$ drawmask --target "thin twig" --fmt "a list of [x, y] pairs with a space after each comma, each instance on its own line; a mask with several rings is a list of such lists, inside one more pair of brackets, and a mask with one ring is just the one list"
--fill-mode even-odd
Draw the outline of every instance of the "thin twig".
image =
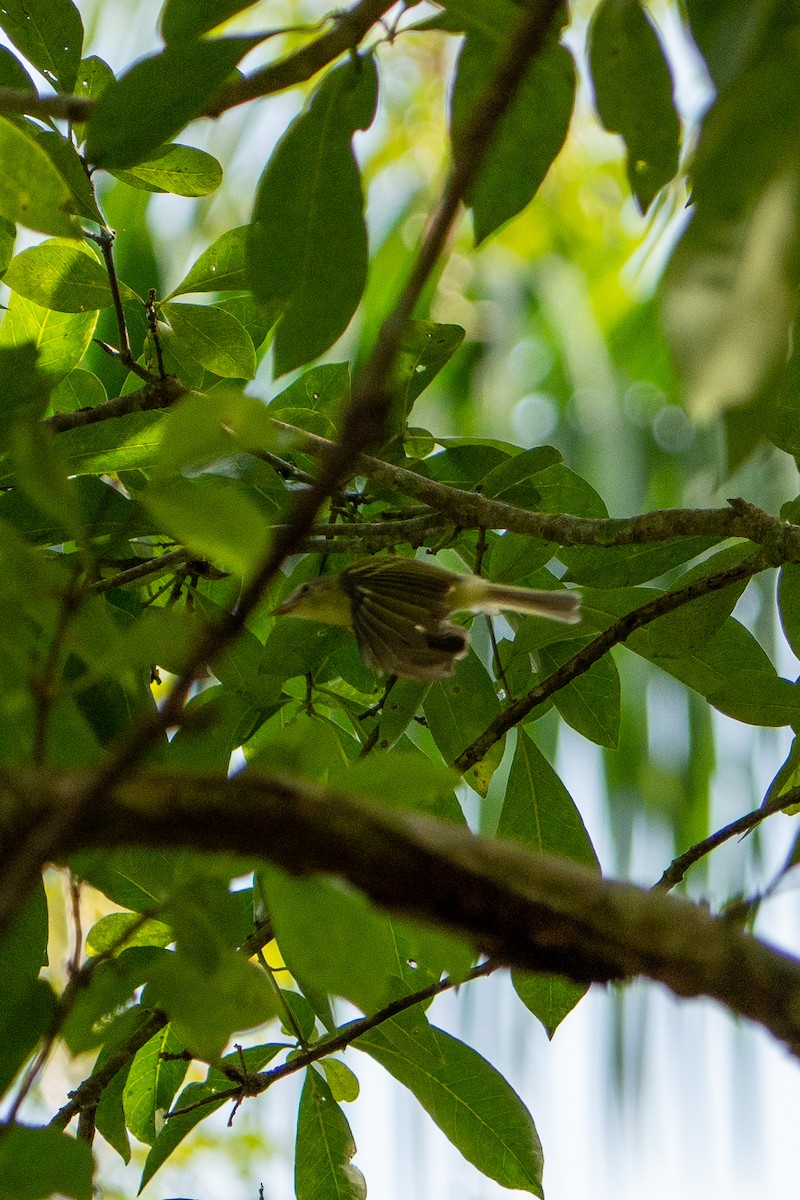
[[355, 50], [373, 25], [393, 6], [396, 0], [361, 0], [351, 10], [337, 13], [329, 30], [316, 39], [278, 62], [269, 64], [251, 75], [235, 80], [223, 88], [205, 115], [216, 118], [227, 110], [252, 100], [275, 93], [309, 80], [327, 65], [343, 54]]
[[[317, 1061], [356, 1043], [358, 1039], [395, 1016], [443, 993], [478, 978], [487, 976], [500, 968], [502, 964], [488, 960], [471, 970], [464, 979], [446, 978], [416, 992], [392, 1002], [373, 1015], [355, 1021], [306, 1049], [278, 1067], [249, 1076], [246, 1081], [246, 1095], [250, 1097], [261, 1094], [278, 1081], [306, 1068]], [[188, 1106], [176, 1109], [167, 1114], [167, 1119], [228, 1099], [241, 1099], [242, 1086], [215, 1093]]]
[[[49, 1122], [52, 1127], [66, 1129], [73, 1117], [86, 1109], [96, 1107], [105, 1089], [118, 1072], [128, 1065], [143, 1046], [168, 1023], [169, 1017], [158, 1009], [145, 1015], [142, 1024], [118, 1046], [108, 1059], [71, 1094], [69, 1100]], [[237, 951], [246, 958], [250, 958], [272, 939], [272, 924], [267, 921], [262, 923], [245, 940]], [[128, 938], [138, 925], [134, 924], [127, 932]], [[151, 919], [149, 912], [145, 919]]]
[[768, 800], [758, 808], [740, 817], [697, 843], [675, 859], [664, 872], [652, 889], [669, 891], [683, 880], [686, 873], [692, 866], [728, 840], [745, 834], [756, 828], [760, 823], [770, 816], [800, 803], [800, 787], [795, 787], [780, 795]]
[[0, 87], [0, 112], [7, 114], [17, 114], [43, 118], [65, 119], [74, 122], [82, 122], [87, 120], [93, 109], [96, 101], [87, 97], [68, 94], [39, 97], [38, 93], [27, 90], [5, 87]]
[[455, 760], [453, 766], [463, 774], [482, 759], [490, 748], [540, 704], [585, 672], [614, 646], [624, 643], [633, 632], [698, 598], [745, 580], [775, 565], [763, 551], [758, 551], [735, 566], [703, 577], [683, 587], [660, 594], [653, 600], [630, 612], [612, 624], [527, 694], [512, 702]]
[[109, 577], [98, 580], [90, 585], [92, 591], [101, 593], [145, 579], [154, 578], [164, 574], [176, 567], [183, 565], [194, 557], [184, 547], [154, 557], [143, 560], [135, 566]]
[[91, 235], [93, 240], [98, 244], [106, 267], [117, 325], [119, 345], [118, 350], [119, 357], [124, 361], [132, 361], [132, 357], [129, 338], [116, 269], [114, 261], [113, 248], [115, 236], [113, 231], [103, 225], [98, 235]]

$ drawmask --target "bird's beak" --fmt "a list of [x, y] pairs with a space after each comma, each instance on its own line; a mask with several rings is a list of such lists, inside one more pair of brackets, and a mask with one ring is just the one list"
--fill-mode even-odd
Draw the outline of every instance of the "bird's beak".
[[280, 605], [271, 611], [270, 615], [274, 617], [290, 614], [295, 609], [295, 598], [290, 596], [289, 598]]

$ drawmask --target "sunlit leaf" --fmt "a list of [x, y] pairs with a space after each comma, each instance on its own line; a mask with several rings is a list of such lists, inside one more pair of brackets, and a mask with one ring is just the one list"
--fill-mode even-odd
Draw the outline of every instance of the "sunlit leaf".
[[306, 1073], [298, 1114], [297, 1135], [295, 1157], [295, 1194], [298, 1200], [365, 1200], [367, 1193], [366, 1183], [361, 1173], [351, 1162], [356, 1149], [350, 1128], [328, 1085], [312, 1067]]
[[69, 186], [41, 145], [25, 131], [0, 115], [0, 157], [3, 163], [3, 171], [0, 175], [0, 215], [9, 221], [19, 223], [37, 231], [63, 237], [78, 238], [82, 236], [80, 224], [75, 214], [75, 204]]
[[163, 314], [170, 323], [177, 338], [184, 343], [189, 353], [209, 371], [226, 378], [252, 379], [256, 369], [255, 349], [247, 332], [233, 316], [214, 306], [181, 303], [164, 304]]
[[365, 1051], [408, 1088], [458, 1150], [485, 1175], [506, 1187], [542, 1196], [542, 1151], [532, 1119], [519, 1097], [497, 1071], [473, 1049], [437, 1028], [431, 1029], [438, 1056], [434, 1056], [398, 1021], [390, 1020], [358, 1039], [354, 1045]]
[[296, 119], [281, 139], [261, 178], [254, 206], [247, 247], [250, 287], [264, 306], [280, 305], [283, 314], [275, 336], [275, 362], [277, 375], [308, 362], [328, 349], [349, 324], [364, 289], [367, 264], [367, 241], [360, 176], [350, 143], [355, 132], [372, 124], [377, 97], [377, 78], [373, 58], [362, 58], [333, 69], [324, 77], [307, 110]]
[[170, 296], [198, 292], [246, 289], [247, 279], [245, 252], [247, 226], [239, 226], [224, 233], [203, 252], [193, 265], [188, 273]]
[[71, 0], [4, 0], [0, 13], [0, 25], [11, 41], [30, 63], [34, 65], [55, 89], [69, 92], [75, 83], [83, 41], [83, 26], [77, 7]]
[[[509, 110], [500, 125], [474, 183], [467, 193], [467, 202], [473, 211], [476, 243], [480, 243], [506, 221], [520, 212], [533, 198], [565, 140], [571, 116], [575, 92], [575, 69], [571, 54], [564, 46], [552, 45], [534, 57]], [[458, 159], [475, 105], [483, 95], [499, 63], [507, 53], [507, 46], [495, 38], [471, 32], [465, 41], [458, 62], [451, 102], [451, 133], [454, 157]]]
[[641, 210], [646, 211], [660, 188], [675, 175], [678, 165], [680, 126], [673, 102], [671, 76], [658, 37], [640, 0], [602, 0], [594, 12], [589, 32], [589, 55], [597, 108], [604, 125], [609, 131], [621, 134], [626, 143], [628, 180]]
[[91, 250], [82, 243], [53, 239], [23, 251], [11, 261], [4, 280], [11, 289], [42, 307], [60, 312], [79, 313], [91, 311], [110, 306], [113, 301], [107, 273]]
[[222, 169], [218, 161], [210, 154], [193, 147], [170, 143], [156, 150], [147, 158], [139, 161], [127, 170], [117, 169], [111, 172], [118, 179], [132, 186], [149, 192], [170, 193], [187, 197], [205, 196], [216, 190], [222, 180]]

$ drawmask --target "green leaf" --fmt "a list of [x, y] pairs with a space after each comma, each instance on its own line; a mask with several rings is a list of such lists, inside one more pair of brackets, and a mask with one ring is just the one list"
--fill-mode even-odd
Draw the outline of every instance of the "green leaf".
[[331, 1058], [324, 1058], [320, 1064], [325, 1073], [325, 1077], [334, 1099], [338, 1102], [353, 1102], [358, 1098], [360, 1090], [358, 1079], [346, 1064], [339, 1060]]
[[548, 1038], [552, 1039], [557, 1027], [588, 991], [588, 985], [576, 983], [561, 976], [516, 971], [511, 973], [514, 989], [525, 1007], [539, 1020], [546, 1030]]
[[0, 159], [3, 163], [3, 170], [0, 176], [0, 216], [38, 231], [57, 236], [80, 238], [82, 233], [71, 191], [67, 183], [36, 139], [4, 117], [0, 116]]
[[72, 0], [4, 0], [0, 13], [0, 24], [12, 43], [41, 73], [56, 90], [68, 92], [72, 90], [80, 61], [83, 39], [83, 27], [79, 12]]
[[54, 1128], [35, 1128], [19, 1125], [11, 1125], [4, 1130], [0, 1143], [0, 1200], [45, 1200], [55, 1194], [81, 1200], [91, 1200], [93, 1165], [91, 1147], [88, 1142], [75, 1139]]
[[44, 130], [37, 135], [37, 142], [44, 150], [68, 187], [74, 210], [80, 217], [101, 225], [105, 223], [96, 202], [92, 184], [81, 159], [71, 142], [60, 134], [49, 130]]
[[[661, 659], [669, 657], [683, 657], [688, 652], [708, 641], [722, 626], [729, 616], [747, 585], [749, 580], [741, 580], [726, 587], [709, 593], [654, 621], [634, 634], [636, 652], [646, 652], [648, 657], [657, 656]], [[671, 590], [678, 590], [717, 572], [737, 566], [752, 554], [752, 546], [748, 543], [739, 543], [712, 555], [680, 577], [673, 585]]]
[[168, 483], [151, 485], [142, 498], [145, 505], [159, 523], [180, 543], [186, 546], [201, 558], [207, 558], [214, 564], [245, 578], [253, 573], [266, 554], [271, 538], [270, 526], [248, 496], [234, 481], [206, 475], [193, 480], [178, 477]]
[[232, 1034], [259, 1026], [276, 1014], [275, 997], [264, 973], [233, 950], [225, 951], [220, 944], [210, 945], [204, 941], [190, 952], [180, 947], [175, 953], [165, 952], [151, 969], [144, 1002], [150, 1007], [162, 1008], [169, 1015], [174, 1033], [183, 1045], [190, 1048], [193, 1055], [211, 1062], [221, 1053]]
[[332, 725], [317, 714], [300, 713], [292, 723], [285, 726], [281, 715], [263, 726], [248, 743], [245, 752], [251, 769], [279, 773], [326, 782], [333, 767], [342, 763], [342, 749]]
[[23, 340], [19, 345], [2, 344], [5, 320], [0, 328], [0, 376], [10, 384], [0, 392], [0, 412], [2, 416], [4, 442], [7, 446], [11, 433], [18, 418], [38, 419], [43, 415], [48, 403], [52, 381], [40, 368], [40, 353], [32, 342]]
[[275, 446], [276, 434], [268, 410], [260, 400], [246, 394], [233, 385], [226, 385], [204, 394], [188, 394], [169, 410], [164, 425], [160, 452], [152, 474], [153, 479], [168, 478], [188, 467], [200, 469], [220, 459], [247, 451], [264, 452]]
[[783, 166], [798, 147], [798, 129], [790, 114], [800, 98], [800, 50], [793, 37], [784, 34], [770, 38], [765, 52], [740, 72], [717, 98], [704, 119], [700, 138], [695, 151], [692, 176], [693, 196], [700, 210], [706, 209], [715, 216], [736, 221], [757, 205], [759, 199], [784, 173]]
[[38, 90], [32, 78], [23, 65], [17, 58], [6, 46], [1, 46], [0, 51], [0, 86], [8, 87], [23, 91], [28, 91], [38, 96]]
[[123, 76], [107, 83], [87, 124], [85, 155], [89, 161], [104, 168], [126, 169], [146, 160], [191, 120], [203, 114], [237, 64], [258, 42], [260, 38], [242, 37], [168, 45], [162, 52], [135, 63]]
[[252, 6], [257, 0], [166, 0], [161, 16], [160, 24], [162, 36], [165, 42], [179, 42], [198, 37], [226, 21], [232, 16]]
[[622, 135], [626, 143], [628, 180], [641, 210], [646, 212], [660, 188], [676, 175], [679, 154], [680, 124], [673, 104], [671, 76], [657, 35], [639, 0], [602, 0], [593, 14], [589, 32], [589, 56], [598, 112], [607, 130]]
[[[473, 1049], [435, 1027], [430, 1028], [437, 1054], [433, 1055], [400, 1021], [392, 1019], [359, 1038], [354, 1044], [377, 1061], [410, 1091], [463, 1156], [489, 1178], [506, 1187], [542, 1196], [542, 1150], [532, 1119], [519, 1097], [497, 1071]], [[422, 1014], [414, 1014], [423, 1022]]]
[[500, 712], [500, 705], [491, 680], [485, 668], [472, 650], [468, 655], [456, 663], [454, 675], [450, 678], [433, 683], [423, 699], [423, 710], [432, 736], [445, 761], [449, 764], [453, 763], [464, 749], [475, 739]]
[[[139, 468], [144, 469], [151, 467], [157, 460], [163, 434], [164, 412], [155, 411], [130, 414], [112, 421], [104, 421], [58, 434], [59, 444], [71, 474], [103, 474]], [[6, 481], [0, 467], [0, 484]], [[0, 327], [0, 341], [2, 341], [2, 327]]]
[[398, 680], [394, 685], [384, 703], [380, 718], [377, 747], [383, 750], [389, 750], [401, 737], [418, 712], [429, 687], [427, 683], [410, 680]]
[[[515, 457], [520, 449], [504, 444], [490, 444], [473, 440], [466, 443], [460, 441], [428, 459], [419, 467], [420, 473], [447, 485], [473, 491], [479, 483], [482, 491], [484, 481], [491, 471]], [[553, 450], [556, 460], [561, 457]]]
[[[791, 175], [777, 175], [754, 197], [746, 212], [733, 218], [730, 213], [699, 201], [695, 214], [672, 257], [662, 284], [663, 320], [691, 416], [701, 422], [769, 396], [786, 365], [794, 307], [795, 266], [798, 243], [795, 182]], [[744, 141], [744, 134], [737, 130], [736, 139]]]
[[127, 1128], [139, 1141], [152, 1146], [155, 1140], [159, 1126], [186, 1074], [189, 1063], [183, 1059], [169, 1056], [179, 1055], [184, 1048], [167, 1025], [156, 1033], [136, 1054], [130, 1066], [123, 1095], [123, 1103]]
[[[585, 737], [599, 745], [614, 749], [618, 746], [620, 717], [620, 681], [616, 665], [610, 654], [606, 654], [586, 671], [558, 691], [553, 698], [556, 708], [567, 723]], [[557, 646], [542, 647], [539, 651], [542, 675], [547, 676], [588, 642], [561, 642]]]
[[406, 420], [416, 399], [442, 369], [463, 342], [465, 331], [461, 326], [438, 324], [432, 321], [410, 321], [405, 325], [398, 351], [394, 361], [390, 385], [392, 394], [397, 400], [397, 406], [393, 409], [396, 419], [391, 422], [389, 433], [395, 435], [405, 435]]
[[[171, 1117], [156, 1138], [147, 1157], [140, 1184], [140, 1192], [189, 1132], [201, 1121], [213, 1113], [226, 1101], [221, 1099], [199, 1107], [188, 1113]], [[223, 1072], [212, 1068], [208, 1072], [206, 1081], [199, 1083], [191, 1083], [179, 1094], [173, 1109], [188, 1107], [200, 1100], [207, 1100], [219, 1091], [230, 1092], [231, 1080]], [[241, 1070], [243, 1058], [246, 1069], [250, 1072], [260, 1071], [286, 1046], [279, 1044], [270, 1044], [262, 1046], [249, 1047], [226, 1056], [221, 1060], [225, 1067]]]
[[[778, 677], [767, 655], [753, 635], [733, 618], [729, 618], [718, 632], [705, 644], [697, 647], [689, 654], [680, 658], [670, 656], [642, 654], [659, 667], [709, 699], [722, 688], [738, 688], [737, 677], [741, 672], [753, 672], [759, 676], [765, 675], [776, 681]], [[639, 653], [639, 646], [633, 637], [628, 642], [629, 647]]]
[[[130, 1162], [131, 1152], [123, 1105], [123, 1095], [131, 1063], [127, 1061], [104, 1088], [96, 1111], [95, 1120], [97, 1130], [126, 1163]], [[137, 1031], [150, 1015], [140, 1005], [126, 1010], [113, 1019], [106, 1032], [106, 1036], [94, 1064], [92, 1075], [97, 1073], [124, 1042]]]
[[741, 671], [725, 685], [708, 696], [709, 703], [722, 712], [744, 723], [759, 726], [776, 727], [797, 724], [800, 720], [800, 689], [797, 684], [771, 674], [754, 671]]
[[119, 1010], [130, 1003], [131, 997], [144, 982], [155, 960], [167, 952], [151, 946], [124, 949], [115, 958], [94, 963], [88, 982], [79, 991], [63, 1024], [63, 1038], [72, 1053], [77, 1054], [96, 1047], [103, 1042], [109, 1019]]
[[[526, 206], [536, 193], [564, 142], [570, 123], [576, 84], [573, 58], [565, 47], [554, 43], [534, 56], [508, 112], [501, 122], [476, 179], [467, 193], [467, 202], [473, 211], [476, 245]], [[505, 39], [470, 32], [465, 41], [458, 61], [451, 102], [451, 136], [455, 161], [465, 151], [464, 140], [473, 111], [508, 51]], [[509, 37], [515, 33], [517, 24], [515, 20], [508, 29]]]
[[[538, 472], [533, 483], [539, 495], [538, 507], [542, 512], [563, 513], [589, 517], [608, 517], [608, 511], [602, 499], [595, 489], [584, 479], [562, 463], [556, 463]], [[497, 498], [507, 499], [506, 494]]]
[[[94, 55], [87, 57], [80, 62], [74, 87], [74, 93], [79, 96], [97, 100], [108, 85], [114, 78], [114, 73], [108, 64], [102, 59]], [[73, 128], [78, 144], [82, 143], [85, 136], [86, 122], [75, 122]]]
[[0, 347], [19, 348], [31, 343], [38, 351], [37, 370], [54, 386], [80, 363], [90, 342], [97, 320], [97, 312], [71, 313], [60, 313], [41, 306], [17, 294], [12, 294], [7, 311], [0, 327]]
[[796, 656], [800, 658], [800, 565], [786, 562], [780, 570], [778, 592], [778, 602], [781, 625], [785, 636]]
[[196, 197], [208, 195], [219, 187], [223, 176], [222, 167], [212, 155], [196, 148], [173, 143], [169, 143], [159, 148], [127, 170], [117, 169], [110, 172], [118, 179], [132, 187], [151, 192], [170, 193], [186, 197]]
[[279, 306], [283, 314], [275, 336], [275, 368], [278, 375], [303, 364], [327, 350], [345, 330], [357, 308], [366, 280], [368, 250], [360, 176], [350, 142], [355, 132], [372, 124], [377, 98], [377, 77], [373, 58], [363, 58], [335, 68], [326, 74], [306, 111], [295, 120], [281, 139], [261, 178], [256, 196], [247, 247], [250, 287], [263, 306]]
[[388, 999], [394, 964], [393, 944], [388, 919], [377, 911], [359, 894], [319, 878], [298, 878], [270, 865], [261, 874], [267, 906], [274, 923], [276, 940], [289, 970], [298, 978], [310, 981], [317, 990], [345, 997], [366, 1013], [377, 1012]]
[[[800, 740], [796, 735], [792, 741], [790, 749], [785, 759], [774, 776], [764, 796], [762, 805], [766, 806], [771, 804], [800, 784]], [[796, 803], [787, 807], [786, 811], [791, 815], [796, 815], [800, 808]]]
[[529, 536], [506, 532], [492, 541], [485, 571], [493, 581], [514, 584], [525, 582], [536, 571], [550, 561], [553, 555], [552, 543], [543, 542]]
[[579, 812], [563, 783], [536, 746], [525, 729], [517, 729], [517, 743], [497, 832], [497, 836], [510, 838], [538, 851], [559, 855], [598, 870], [598, 860]]
[[181, 282], [170, 295], [169, 299], [177, 295], [212, 291], [239, 290], [247, 287], [247, 277], [245, 257], [247, 226], [240, 226], [229, 230], [216, 239], [199, 257]]
[[75, 493], [70, 487], [67, 476], [68, 468], [55, 435], [45, 426], [32, 422], [20, 422], [13, 431], [9, 448], [17, 481], [31, 502], [45, 514], [58, 523], [71, 539], [81, 541], [85, 532]]
[[24, 251], [12, 260], [4, 280], [9, 288], [44, 308], [67, 313], [82, 313], [110, 306], [113, 301], [107, 273], [91, 250], [85, 244], [53, 238]]
[[55, 1009], [55, 999], [48, 985], [38, 976], [47, 961], [48, 915], [44, 886], [41, 879], [0, 943], [0, 960], [3, 964], [3, 986], [0, 990], [0, 1093], [5, 1093], [7, 1087], [50, 1027]]
[[16, 236], [16, 228], [15, 224], [0, 216], [0, 277], [5, 272], [12, 257]]
[[102, 382], [95, 374], [82, 368], [75, 368], [59, 382], [50, 394], [50, 401], [53, 412], [73, 412], [83, 408], [93, 408], [107, 401], [108, 397]]
[[581, 546], [568, 547], [559, 552], [559, 558], [567, 567], [565, 580], [598, 588], [610, 588], [631, 586], [647, 582], [690, 560], [713, 546], [717, 538], [672, 538], [664, 542], [603, 547]]
[[441, 763], [432, 760], [420, 752], [398, 749], [390, 756], [372, 756], [353, 763], [342, 764], [341, 760], [335, 765], [329, 780], [331, 786], [353, 794], [370, 798], [388, 807], [420, 812], [463, 824], [464, 817], [454, 793], [459, 777], [455, 771]]
[[771, 0], [702, 0], [685, 0], [685, 8], [692, 34], [705, 60], [718, 93], [742, 72], [747, 63], [756, 55], [769, 35], [775, 7]]
[[162, 922], [149, 918], [143, 921], [141, 915], [134, 913], [113, 913], [99, 919], [92, 927], [87, 935], [86, 942], [87, 950], [96, 955], [119, 951], [122, 947], [137, 946], [154, 946], [166, 948], [174, 938], [171, 928]]
[[435, 17], [431, 23], [433, 28], [442, 28], [452, 32], [474, 31], [483, 35], [490, 40], [501, 41], [507, 30], [511, 29], [519, 18], [518, 6], [514, 0], [494, 0], [490, 11], [482, 0], [443, 0], [446, 11], [444, 24], [440, 24]]
[[327, 1084], [313, 1068], [307, 1068], [298, 1114], [295, 1160], [295, 1194], [298, 1200], [365, 1200], [367, 1193], [366, 1183], [360, 1171], [351, 1164], [356, 1148], [349, 1125]]
[[249, 291], [245, 293], [224, 294], [215, 301], [215, 307], [232, 315], [242, 324], [250, 336], [257, 351], [263, 346], [275, 322], [275, 315], [260, 305]]
[[166, 303], [161, 310], [169, 322], [177, 338], [185, 345], [187, 352], [208, 370], [224, 378], [253, 379], [256, 369], [255, 349], [249, 335], [236, 318], [220, 309], [212, 306], [181, 303]]
[[335, 434], [339, 417], [350, 395], [350, 373], [348, 363], [322, 364], [307, 371], [269, 403], [270, 415], [321, 433]]

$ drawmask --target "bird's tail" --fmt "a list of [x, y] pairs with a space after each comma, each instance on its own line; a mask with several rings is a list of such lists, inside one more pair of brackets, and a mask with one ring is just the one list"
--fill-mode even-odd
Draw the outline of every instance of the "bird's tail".
[[578, 592], [563, 590], [541, 590], [491, 583], [487, 582], [485, 594], [472, 605], [473, 609], [490, 614], [509, 611], [545, 617], [568, 624], [577, 624], [580, 620], [580, 596]]

